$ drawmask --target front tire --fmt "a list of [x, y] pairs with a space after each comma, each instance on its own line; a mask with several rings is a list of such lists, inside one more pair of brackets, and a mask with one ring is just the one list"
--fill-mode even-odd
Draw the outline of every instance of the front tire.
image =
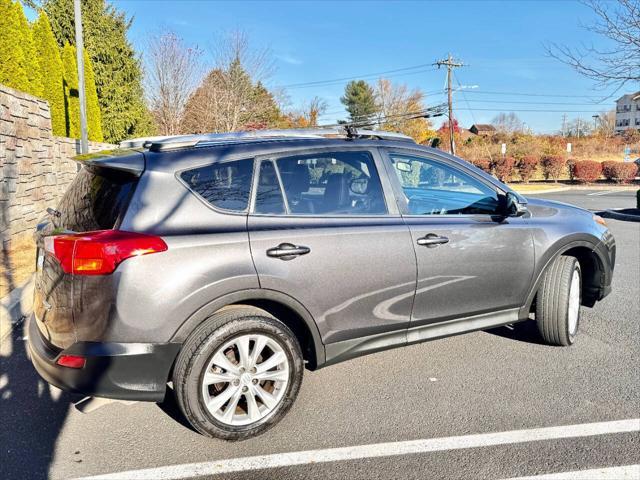
[[555, 259], [544, 275], [537, 297], [536, 310], [535, 316], [539, 331], [546, 343], [559, 346], [569, 346], [574, 343], [579, 327], [582, 289], [580, 264], [575, 257], [567, 256], [561, 256]]
[[280, 421], [290, 408], [298, 394], [303, 374], [303, 358], [297, 339], [288, 327], [263, 310], [247, 306], [227, 307], [211, 317], [193, 332], [185, 343], [176, 361], [173, 378], [175, 392], [178, 404], [190, 424], [199, 432], [207, 436], [229, 440], [241, 440], [261, 434]]

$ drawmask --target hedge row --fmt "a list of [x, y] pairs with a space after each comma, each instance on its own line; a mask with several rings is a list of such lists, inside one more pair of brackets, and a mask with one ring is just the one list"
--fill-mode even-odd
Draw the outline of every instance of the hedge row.
[[507, 156], [490, 159], [474, 159], [469, 162], [495, 176], [502, 181], [510, 181], [517, 173], [522, 181], [527, 182], [532, 178], [538, 168], [541, 168], [545, 178], [557, 181], [564, 174], [568, 173], [571, 180], [575, 180], [586, 183], [594, 182], [603, 176], [608, 180], [620, 183], [633, 181], [637, 175], [640, 175], [639, 166], [634, 163], [630, 163], [611, 161], [598, 162], [589, 160], [570, 162], [562, 155], [550, 155], [539, 157], [530, 155], [517, 159]]

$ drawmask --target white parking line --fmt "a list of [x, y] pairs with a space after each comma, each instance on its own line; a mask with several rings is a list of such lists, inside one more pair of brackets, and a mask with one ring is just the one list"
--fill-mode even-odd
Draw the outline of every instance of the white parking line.
[[461, 449], [530, 442], [556, 439], [582, 437], [640, 431], [640, 418], [616, 421], [571, 425], [470, 435], [373, 444], [347, 447], [284, 453], [241, 458], [225, 459], [208, 462], [186, 464], [127, 471], [84, 478], [88, 480], [144, 480], [149, 479], [162, 480], [190, 478], [299, 465], [394, 456]]
[[616, 467], [565, 472], [548, 474], [536, 476], [520, 477], [509, 479], [510, 480], [638, 480], [640, 477], [640, 464], [631, 465]]
[[586, 195], [588, 196], [600, 196], [605, 195], [617, 192], [614, 190], [610, 190], [612, 191], [601, 191], [593, 192]]

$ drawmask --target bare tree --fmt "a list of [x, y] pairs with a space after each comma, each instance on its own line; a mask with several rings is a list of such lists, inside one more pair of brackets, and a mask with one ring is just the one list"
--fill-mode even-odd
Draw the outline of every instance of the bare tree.
[[513, 112], [507, 113], [501, 112], [493, 118], [491, 123], [495, 127], [497, 131], [510, 134], [517, 133], [525, 131], [525, 125], [523, 121]]
[[611, 109], [611, 110], [600, 112], [596, 118], [596, 133], [602, 136], [607, 137], [611, 137], [615, 135], [615, 128], [616, 114], [615, 109]]
[[412, 136], [419, 143], [425, 141], [431, 132], [429, 122], [424, 118], [415, 118], [415, 115], [420, 114], [424, 109], [424, 93], [419, 89], [410, 90], [405, 84], [394, 84], [388, 79], [380, 78], [374, 88], [379, 125], [381, 129], [400, 132]]
[[272, 125], [281, 117], [277, 99], [264, 85], [263, 81], [273, 73], [273, 61], [269, 49], [252, 49], [245, 33], [236, 31], [219, 41], [214, 50], [216, 58], [216, 67], [210, 71], [189, 101], [187, 105], [183, 129], [194, 132], [228, 132], [249, 129], [265, 128]]
[[172, 32], [166, 32], [154, 36], [149, 40], [147, 74], [146, 82], [150, 108], [158, 128], [159, 133], [163, 135], [172, 135], [181, 133], [181, 127], [184, 111], [187, 101], [200, 80], [201, 70], [200, 60], [202, 52], [196, 47], [189, 47], [185, 45], [182, 39]]
[[640, 0], [617, 0], [611, 3], [594, 0], [585, 0], [583, 3], [592, 9], [598, 19], [591, 25], [584, 26], [585, 29], [602, 37], [608, 45], [600, 47], [590, 45], [583, 45], [579, 47], [572, 47], [553, 43], [547, 46], [548, 54], [572, 67], [581, 74], [596, 81], [599, 87], [615, 87], [620, 88], [629, 82], [640, 82]]

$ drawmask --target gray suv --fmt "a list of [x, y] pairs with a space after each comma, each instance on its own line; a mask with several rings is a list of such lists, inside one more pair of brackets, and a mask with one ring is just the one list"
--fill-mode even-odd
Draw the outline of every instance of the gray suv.
[[535, 318], [542, 338], [551, 345], [572, 345], [577, 335], [581, 306], [591, 307], [610, 292], [616, 243], [602, 219], [583, 209], [553, 202], [523, 198], [492, 177], [459, 158], [414, 143], [410, 138], [386, 132], [335, 129], [173, 137], [131, 143], [129, 148], [78, 158], [83, 166], [56, 209], [50, 209], [35, 234], [38, 249], [34, 312], [29, 323], [28, 338], [33, 365], [45, 380], [65, 390], [120, 399], [162, 402], [170, 385], [185, 416], [197, 432], [234, 441], [262, 433], [285, 415], [297, 396], [305, 367], [313, 370], [368, 353]]

